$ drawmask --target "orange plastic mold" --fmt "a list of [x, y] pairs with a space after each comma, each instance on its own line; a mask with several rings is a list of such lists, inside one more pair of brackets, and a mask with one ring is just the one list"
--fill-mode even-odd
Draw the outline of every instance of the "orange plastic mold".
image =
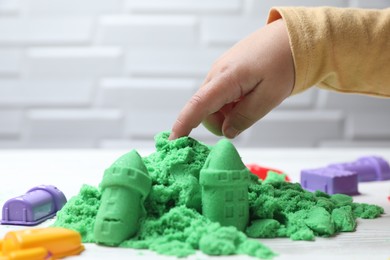
[[3, 240], [0, 240], [0, 245], [1, 249], [0, 256], [0, 260], [53, 260], [72, 255], [78, 255], [85, 249], [81, 242], [81, 237], [79, 233], [75, 231], [63, 228], [53, 227], [48, 228], [26, 229], [25, 230], [11, 231], [6, 234]]

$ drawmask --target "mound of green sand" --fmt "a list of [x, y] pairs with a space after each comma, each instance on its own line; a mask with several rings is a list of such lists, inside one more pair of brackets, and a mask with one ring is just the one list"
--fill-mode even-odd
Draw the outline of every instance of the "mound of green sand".
[[[351, 196], [339, 194], [331, 196], [321, 192], [312, 193], [303, 190], [300, 184], [284, 182], [282, 178], [272, 177], [263, 182], [259, 181], [256, 176], [252, 175], [248, 191], [250, 218], [249, 224], [244, 234], [233, 227], [223, 227], [218, 223], [212, 222], [199, 213], [201, 209], [201, 201], [199, 179], [199, 174], [212, 147], [203, 144], [189, 137], [185, 137], [172, 141], [168, 141], [169, 132], [163, 132], [156, 136], [156, 151], [143, 159], [152, 180], [152, 189], [145, 203], [147, 214], [136, 236], [122, 243], [121, 247], [149, 249], [161, 254], [183, 257], [193, 254], [197, 249], [208, 255], [223, 255], [244, 254], [261, 258], [272, 258], [276, 254], [259, 242], [250, 238], [263, 238], [288, 237], [293, 240], [314, 240], [316, 236], [327, 237], [335, 235], [340, 232], [354, 231], [356, 227], [356, 218], [375, 218], [383, 214], [383, 208], [374, 205], [354, 203]], [[84, 242], [94, 242], [93, 232], [94, 222], [100, 203], [100, 190], [95, 187], [84, 185], [77, 196], [71, 198], [61, 211], [57, 213], [57, 218], [54, 225], [79, 231]]]

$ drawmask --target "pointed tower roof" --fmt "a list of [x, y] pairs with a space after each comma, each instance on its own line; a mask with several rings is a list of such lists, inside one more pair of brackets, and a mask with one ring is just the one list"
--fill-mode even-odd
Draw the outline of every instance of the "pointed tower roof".
[[150, 191], [152, 182], [146, 167], [141, 157], [136, 150], [132, 150], [118, 158], [109, 168], [105, 170], [103, 179], [99, 186], [103, 189], [115, 186], [121, 186], [127, 189], [133, 190], [137, 190], [143, 196], [142, 200], [147, 196]]
[[207, 159], [203, 168], [205, 169], [222, 170], [242, 170], [247, 168], [242, 161], [240, 156], [238, 152], [232, 143], [227, 139], [222, 139], [213, 147]]
[[142, 159], [142, 158], [137, 151], [133, 149], [129, 152], [123, 155], [116, 160], [110, 167], [111, 168], [117, 167], [120, 168], [126, 168], [137, 169], [142, 172], [146, 174], [148, 173], [147, 169]]

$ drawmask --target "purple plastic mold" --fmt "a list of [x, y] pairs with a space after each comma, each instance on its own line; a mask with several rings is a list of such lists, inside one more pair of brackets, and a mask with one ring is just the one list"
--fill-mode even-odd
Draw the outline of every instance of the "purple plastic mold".
[[31, 189], [25, 194], [8, 200], [3, 207], [1, 224], [31, 226], [36, 225], [56, 215], [57, 212], [64, 206], [67, 201], [66, 198], [62, 192], [54, 186], [50, 185], [41, 185]]
[[347, 171], [335, 168], [320, 168], [316, 169], [309, 169], [301, 171], [301, 184], [303, 188], [309, 191], [313, 192], [318, 190], [324, 192], [328, 194], [333, 194], [340, 193], [350, 195], [355, 195], [359, 194], [358, 189], [358, 176], [356, 172]]
[[340, 163], [334, 164], [329, 165], [328, 167], [333, 168], [355, 172], [357, 173], [359, 182], [377, 181], [386, 180], [390, 180], [390, 167], [387, 161], [380, 157], [376, 156], [365, 156], [367, 157], [362, 157], [353, 162]]

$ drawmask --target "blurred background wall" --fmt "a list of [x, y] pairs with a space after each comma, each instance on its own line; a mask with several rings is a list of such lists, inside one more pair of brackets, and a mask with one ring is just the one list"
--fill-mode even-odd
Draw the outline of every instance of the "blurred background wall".
[[[390, 0], [303, 0], [299, 1], [225, 0], [0, 0], [0, 148], [141, 148], [154, 146], [153, 136], [161, 131], [169, 130], [181, 108], [202, 82], [213, 61], [236, 42], [264, 24], [270, 7], [281, 5], [296, 5], [313, 6], [328, 5], [342, 7], [384, 8], [390, 6]], [[289, 147], [390, 146], [390, 100], [328, 92], [313, 88], [306, 92], [288, 99], [279, 107], [235, 140], [235, 145], [253, 147]], [[195, 130], [191, 136], [213, 145], [218, 139], [201, 127]]]

